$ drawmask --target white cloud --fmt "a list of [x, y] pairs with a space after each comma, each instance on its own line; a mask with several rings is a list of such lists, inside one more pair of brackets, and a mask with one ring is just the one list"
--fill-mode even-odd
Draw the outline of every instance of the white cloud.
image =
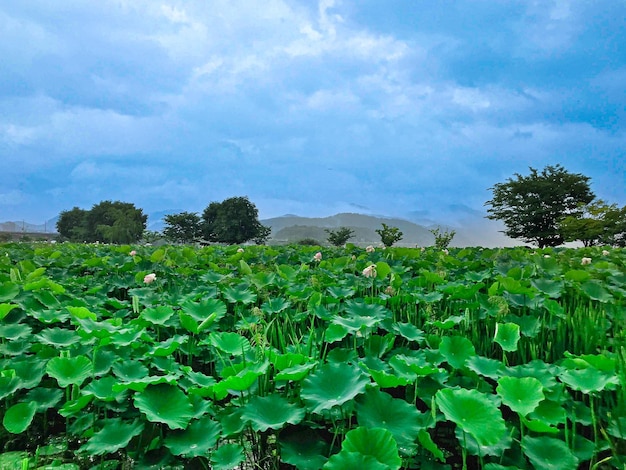
[[12, 190], [4, 193], [0, 193], [0, 205], [5, 206], [16, 206], [25, 202], [27, 198], [22, 191], [16, 190]]

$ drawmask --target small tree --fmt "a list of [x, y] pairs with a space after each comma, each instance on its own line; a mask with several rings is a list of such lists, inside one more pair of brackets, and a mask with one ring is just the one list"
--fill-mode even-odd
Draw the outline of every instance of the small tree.
[[166, 215], [164, 218], [165, 226], [163, 233], [167, 240], [177, 243], [191, 243], [201, 237], [202, 233], [201, 220], [199, 214], [188, 212], [183, 212], [181, 213]]
[[561, 233], [565, 241], [580, 241], [586, 246], [592, 246], [602, 244], [623, 246], [626, 235], [626, 206], [620, 209], [616, 204], [608, 205], [604, 200], [599, 200], [581, 207], [582, 212], [574, 216], [565, 217], [560, 224]]
[[239, 244], [251, 240], [264, 242], [272, 230], [262, 225], [258, 219], [258, 211], [255, 205], [249, 201], [247, 197], [233, 197], [220, 202], [211, 202], [204, 211], [202, 217], [202, 231], [206, 240], [211, 241], [232, 244]]
[[329, 235], [327, 239], [333, 246], [339, 247], [344, 245], [354, 234], [354, 230], [347, 227], [341, 227], [336, 230], [324, 229]]
[[377, 234], [381, 237], [381, 242], [387, 247], [391, 247], [395, 243], [401, 240], [404, 234], [396, 227], [390, 227], [383, 223], [382, 224], [382, 229], [375, 230]]
[[491, 206], [487, 218], [503, 221], [506, 227], [505, 234], [512, 238], [520, 238], [529, 243], [536, 243], [540, 248], [560, 245], [564, 240], [559, 226], [562, 219], [568, 216], [577, 216], [581, 211], [580, 206], [591, 202], [595, 197], [589, 186], [590, 178], [581, 174], [572, 174], [559, 165], [545, 167], [540, 174], [531, 166], [529, 176], [515, 175], [515, 179], [509, 178], [507, 182], [495, 184], [492, 188], [493, 198], [485, 203]]
[[87, 219], [88, 211], [86, 211], [77, 207], [75, 207], [70, 210], [61, 212], [57, 221], [56, 226], [58, 233], [64, 238], [72, 242], [82, 242], [87, 240]]
[[429, 230], [435, 238], [435, 248], [441, 250], [446, 249], [454, 237], [457, 232], [454, 230], [442, 232], [440, 227]]

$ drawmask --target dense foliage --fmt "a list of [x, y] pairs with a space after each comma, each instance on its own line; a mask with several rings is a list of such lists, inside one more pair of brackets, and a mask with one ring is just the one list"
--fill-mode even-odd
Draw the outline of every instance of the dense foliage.
[[201, 218], [197, 213], [183, 212], [181, 213], [165, 215], [164, 220], [165, 226], [163, 230], [163, 234], [167, 240], [176, 243], [192, 243], [199, 240], [202, 236]]
[[626, 463], [626, 255], [620, 249], [493, 249], [385, 249], [297, 247], [146, 247], [58, 244], [4, 244], [0, 250], [0, 468], [186, 468], [409, 469], [506, 468], [533, 469], [622, 468]]
[[202, 229], [205, 240], [230, 244], [238, 244], [253, 240], [257, 243], [263, 243], [270, 235], [271, 229], [262, 225], [258, 219], [258, 211], [255, 205], [246, 197], [233, 197], [220, 202], [211, 202], [204, 211], [202, 215]]
[[137, 242], [141, 237], [146, 227], [147, 217], [141, 209], [136, 208], [134, 204], [117, 201], [103, 201], [93, 206], [90, 210], [83, 210], [77, 207], [67, 211], [62, 211], [57, 222], [57, 230], [62, 237], [70, 241], [81, 242], [100, 242], [124, 244]]
[[401, 240], [404, 234], [396, 227], [392, 227], [382, 222], [382, 228], [374, 231], [380, 236], [382, 244], [386, 247], [391, 247], [395, 243]]
[[565, 241], [579, 241], [583, 242], [584, 246], [605, 245], [619, 246], [623, 247], [626, 246], [626, 205], [620, 209], [616, 204], [609, 205], [604, 201], [598, 200], [581, 207], [581, 211], [577, 214], [566, 217], [560, 222], [560, 230]]
[[540, 173], [531, 167], [528, 177], [516, 173], [514, 178], [510, 178], [504, 183], [495, 184], [492, 189], [494, 197], [485, 204], [490, 205], [488, 218], [503, 221], [506, 227], [505, 234], [512, 238], [521, 239], [528, 243], [536, 243], [540, 248], [561, 245], [564, 241], [559, 224], [563, 218], [580, 214], [582, 205], [590, 203], [595, 197], [589, 186], [590, 178], [581, 174], [570, 173], [559, 165], [545, 167]]
[[345, 245], [348, 240], [354, 235], [354, 230], [347, 227], [340, 227], [336, 230], [324, 229], [328, 234], [328, 242], [332, 245], [338, 247]]

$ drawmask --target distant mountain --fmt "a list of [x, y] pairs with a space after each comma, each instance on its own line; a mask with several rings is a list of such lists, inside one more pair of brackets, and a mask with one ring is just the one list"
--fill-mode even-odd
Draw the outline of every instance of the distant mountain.
[[[331, 216], [320, 218], [310, 218], [290, 215], [262, 220], [262, 224], [272, 229], [271, 240], [277, 243], [292, 243], [307, 238], [311, 238], [321, 243], [325, 243], [328, 236], [324, 229], [332, 230], [344, 226], [352, 229], [356, 233], [350, 242], [361, 245], [374, 244], [380, 244], [380, 236], [374, 231], [381, 228], [383, 223], [400, 229], [403, 233], [403, 239], [395, 245], [409, 247], [434, 245], [434, 237], [428, 230], [438, 226], [437, 224], [421, 225], [404, 219], [383, 217], [352, 213], [342, 213]], [[499, 225], [487, 220], [474, 217], [467, 220], [467, 224], [452, 227], [441, 225], [442, 230], [456, 230], [456, 234], [450, 246], [482, 246], [486, 247], [505, 246], [512, 246], [517, 243], [499, 232]]]
[[23, 221], [14, 221], [0, 222], [0, 232], [13, 232], [36, 233], [57, 233], [56, 224], [58, 216], [47, 221], [43, 224], [34, 224]]

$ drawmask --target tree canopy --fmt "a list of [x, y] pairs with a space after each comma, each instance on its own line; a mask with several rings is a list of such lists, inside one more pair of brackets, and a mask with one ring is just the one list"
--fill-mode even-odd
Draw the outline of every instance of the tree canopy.
[[82, 242], [133, 243], [140, 239], [146, 227], [147, 217], [142, 210], [137, 208], [131, 203], [107, 200], [94, 205], [90, 210], [83, 210], [77, 207], [67, 211], [62, 211], [57, 222], [57, 230], [61, 236], [71, 241]]
[[602, 200], [598, 200], [581, 207], [581, 212], [576, 215], [571, 215], [564, 218], [561, 222], [561, 231], [566, 241], [579, 241], [583, 242], [584, 246], [605, 245], [624, 246], [626, 243], [626, 205], [620, 209], [615, 203], [610, 205]]
[[560, 225], [561, 221], [568, 216], [577, 217], [581, 212], [581, 206], [590, 203], [595, 197], [589, 186], [590, 178], [581, 174], [570, 173], [560, 165], [552, 166], [548, 165], [540, 172], [531, 167], [529, 176], [523, 176], [517, 173], [504, 183], [497, 183], [491, 189], [494, 197], [485, 203], [490, 206], [487, 218], [504, 222], [507, 229], [503, 231], [508, 237], [521, 239], [528, 243], [535, 243], [541, 248], [548, 246], [556, 246], [565, 242]]
[[329, 234], [327, 238], [328, 242], [337, 247], [342, 246], [354, 235], [354, 230], [347, 227], [340, 227], [335, 230], [325, 229], [325, 232]]
[[255, 205], [246, 197], [232, 197], [220, 202], [211, 202], [205, 209], [202, 215], [202, 232], [205, 239], [209, 241], [233, 244], [243, 243], [252, 240], [258, 243], [263, 243], [270, 235], [271, 229], [262, 225], [258, 219], [258, 211]]
[[189, 212], [182, 212], [180, 213], [167, 215], [164, 217], [165, 227], [162, 234], [170, 241], [177, 243], [191, 243], [202, 237], [201, 217], [198, 214]]

